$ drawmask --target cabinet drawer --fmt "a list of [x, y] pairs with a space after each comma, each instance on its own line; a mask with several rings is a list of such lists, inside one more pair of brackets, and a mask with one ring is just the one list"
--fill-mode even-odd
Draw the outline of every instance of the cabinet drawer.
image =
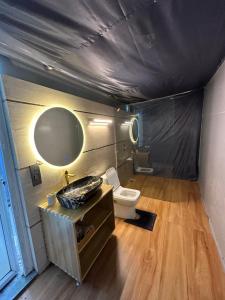
[[111, 235], [115, 227], [114, 218], [115, 217], [111, 214], [104, 223], [95, 234], [83, 250], [79, 253], [80, 261], [81, 273], [82, 279], [84, 278], [91, 267], [104, 247]]

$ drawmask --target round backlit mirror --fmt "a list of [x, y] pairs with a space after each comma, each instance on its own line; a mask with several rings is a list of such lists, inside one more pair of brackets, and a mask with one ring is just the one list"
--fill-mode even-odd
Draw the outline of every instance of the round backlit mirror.
[[65, 166], [75, 161], [78, 157], [82, 150], [84, 142], [84, 136], [82, 127], [80, 122], [74, 114], [68, 110], [64, 108], [59, 107], [55, 107], [44, 111], [38, 119], [35, 126], [34, 131], [34, 142], [37, 150], [40, 156], [47, 162], [52, 165], [57, 166]]
[[130, 138], [132, 142], [132, 143], [136, 144], [138, 141], [138, 137], [139, 139], [138, 135], [139, 131], [138, 124], [138, 120], [137, 118], [133, 118], [131, 121], [130, 127], [129, 130]]

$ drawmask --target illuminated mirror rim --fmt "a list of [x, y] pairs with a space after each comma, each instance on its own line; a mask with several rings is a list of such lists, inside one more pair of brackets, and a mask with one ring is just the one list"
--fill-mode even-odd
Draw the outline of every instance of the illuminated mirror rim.
[[137, 124], [138, 132], [139, 130], [139, 126], [138, 119], [135, 117], [134, 116], [131, 120], [130, 126], [129, 128], [129, 132], [130, 138], [133, 144], [137, 144], [139, 137], [137, 134], [137, 138], [135, 141], [133, 134], [133, 128], [135, 121]]
[[[32, 121], [32, 123], [30, 131], [30, 142], [31, 146], [36, 158], [37, 158], [37, 163], [39, 163], [47, 165], [52, 168], [61, 169], [66, 167], [70, 167], [72, 165], [78, 160], [79, 160], [84, 150], [85, 146], [85, 132], [83, 124], [81, 121], [81, 120], [74, 112], [74, 111], [66, 107], [58, 105], [54, 106], [51, 106], [46, 108], [37, 114]], [[66, 165], [65, 165], [60, 166], [49, 163], [46, 159], [45, 160], [39, 152], [36, 146], [35, 139], [35, 131], [36, 125], [40, 117], [47, 111], [54, 108], [61, 108], [66, 110], [69, 112], [74, 115], [74, 116], [78, 121], [81, 127], [83, 135], [83, 144], [79, 154], [72, 162]]]

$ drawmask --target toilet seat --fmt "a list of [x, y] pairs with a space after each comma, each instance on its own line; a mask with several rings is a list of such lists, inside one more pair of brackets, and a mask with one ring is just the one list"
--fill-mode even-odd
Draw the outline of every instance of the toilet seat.
[[140, 191], [132, 189], [125, 188], [121, 186], [119, 186], [113, 193], [114, 200], [118, 203], [122, 205], [129, 206], [135, 206], [140, 196]]

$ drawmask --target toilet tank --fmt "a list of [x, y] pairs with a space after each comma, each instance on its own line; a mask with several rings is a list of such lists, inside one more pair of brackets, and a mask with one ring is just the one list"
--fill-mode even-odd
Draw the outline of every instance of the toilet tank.
[[106, 176], [107, 183], [113, 186], [113, 191], [115, 191], [120, 185], [120, 183], [118, 175], [116, 169], [112, 167], [113, 168], [108, 169], [104, 175], [102, 176]]
[[108, 184], [109, 184], [107, 178], [106, 174], [104, 174], [100, 177], [103, 179], [103, 183]]

